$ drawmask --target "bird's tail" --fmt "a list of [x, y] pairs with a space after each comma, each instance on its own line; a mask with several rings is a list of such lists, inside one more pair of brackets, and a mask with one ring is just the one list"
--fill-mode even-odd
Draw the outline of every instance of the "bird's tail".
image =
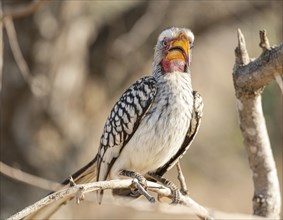
[[[76, 172], [71, 176], [76, 184], [79, 184], [88, 183], [96, 180], [96, 172], [97, 174], [96, 165], [97, 157], [96, 157], [86, 165]], [[74, 198], [75, 197], [68, 197], [63, 199], [62, 199], [43, 207], [30, 215], [26, 216], [23, 220], [38, 219], [48, 219], [63, 205]], [[61, 190], [68, 187], [70, 183], [70, 176], [69, 178], [62, 182], [63, 187], [57, 190]]]

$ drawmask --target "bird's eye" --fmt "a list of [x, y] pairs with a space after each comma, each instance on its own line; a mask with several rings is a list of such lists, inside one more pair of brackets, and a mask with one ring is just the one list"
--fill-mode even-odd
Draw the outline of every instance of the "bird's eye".
[[190, 49], [194, 48], [194, 45], [192, 43], [190, 46]]
[[165, 47], [167, 47], [168, 43], [168, 40], [166, 39], [165, 38], [162, 42], [162, 46]]

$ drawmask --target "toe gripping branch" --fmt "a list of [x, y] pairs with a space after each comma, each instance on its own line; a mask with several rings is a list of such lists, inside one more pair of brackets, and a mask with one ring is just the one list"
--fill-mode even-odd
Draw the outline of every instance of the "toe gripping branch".
[[[80, 202], [80, 201], [84, 200], [85, 197], [83, 191], [84, 188], [82, 187], [80, 187], [76, 194], [76, 203], [79, 204]], [[70, 187], [73, 187], [77, 185], [74, 180], [72, 176], [71, 176], [68, 178]]]
[[[125, 176], [132, 178], [133, 178], [132, 184], [135, 189], [137, 189], [138, 192], [139, 193], [145, 197], [149, 202], [153, 203], [155, 202], [155, 198], [152, 196], [146, 191], [147, 185], [145, 177], [138, 173], [131, 171], [126, 170], [122, 170], [120, 173], [120, 175]], [[133, 192], [131, 193], [136, 194], [137, 192]]]
[[181, 195], [181, 193], [177, 186], [172, 182], [169, 180], [158, 175], [154, 173], [148, 173], [149, 176], [155, 180], [163, 184], [163, 185], [167, 187], [171, 190], [172, 194], [172, 204], [179, 204], [181, 203], [180, 199]]

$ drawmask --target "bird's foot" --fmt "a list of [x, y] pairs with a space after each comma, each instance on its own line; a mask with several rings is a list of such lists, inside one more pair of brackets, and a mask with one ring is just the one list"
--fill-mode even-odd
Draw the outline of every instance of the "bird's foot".
[[140, 174], [132, 171], [122, 170], [120, 173], [120, 175], [129, 177], [133, 178], [133, 182], [132, 182], [135, 189], [133, 190], [132, 191], [133, 196], [136, 197], [140, 194], [140, 195], [144, 195], [151, 203], [154, 203], [155, 202], [155, 198], [150, 195], [146, 190], [147, 189], [147, 185], [146, 178]]
[[186, 189], [181, 188], [180, 191], [182, 195], [189, 195], [190, 194], [188, 190]]
[[76, 194], [76, 203], [79, 204], [80, 204], [81, 201], [85, 199], [84, 192], [84, 188], [82, 187], [80, 187]]
[[76, 186], [76, 184], [72, 176], [71, 176], [67, 179], [69, 180], [69, 184], [71, 187]]
[[171, 190], [172, 194], [172, 200], [171, 204], [179, 204], [181, 203], [181, 199], [180, 201], [182, 193], [181, 192], [175, 184], [169, 180], [164, 178], [161, 178], [164, 180], [163, 184], [169, 188]]
[[138, 179], [137, 180], [141, 186], [146, 189], [147, 188], [147, 184], [146, 179], [145, 177], [138, 173], [133, 171], [123, 170], [120, 173], [120, 175], [130, 177], [134, 179]]
[[171, 204], [181, 204], [181, 198], [180, 200], [181, 196], [181, 193], [179, 189], [171, 189], [172, 195], [172, 200]]
[[181, 192], [175, 184], [169, 180], [158, 175], [154, 173], [148, 173], [148, 175], [154, 179], [170, 189], [172, 193], [172, 203], [170, 204], [180, 204], [181, 202], [180, 197], [181, 199]]

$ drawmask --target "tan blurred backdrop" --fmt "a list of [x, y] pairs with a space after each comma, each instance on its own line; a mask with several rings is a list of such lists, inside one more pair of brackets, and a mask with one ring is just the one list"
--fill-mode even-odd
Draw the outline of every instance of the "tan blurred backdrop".
[[[107, 116], [115, 102], [129, 85], [142, 76], [151, 75], [151, 64], [154, 46], [159, 33], [165, 28], [171, 26], [181, 26], [189, 28], [195, 33], [195, 42], [191, 67], [194, 89], [199, 91], [203, 97], [205, 106], [202, 124], [197, 138], [181, 162], [189, 188], [190, 196], [204, 206], [231, 212], [252, 213], [253, 183], [238, 123], [232, 75], [237, 28], [241, 29], [246, 38], [247, 47], [251, 57], [258, 57], [260, 53], [258, 31], [266, 28], [271, 45], [282, 42], [283, 1], [55, 1], [51, 0], [33, 14], [14, 20], [20, 46], [34, 79], [31, 87], [25, 82], [13, 58], [6, 34], [4, 31], [4, 65], [1, 98], [1, 161], [30, 173], [58, 182], [67, 177], [94, 157], [97, 151], [100, 136]], [[282, 193], [282, 96], [275, 82], [265, 88], [263, 95], [263, 108], [279, 175]], [[1, 175], [1, 219], [7, 217], [43, 197], [47, 192], [10, 179]], [[58, 216], [62, 218], [80, 217], [113, 218], [160, 218], [158, 214], [137, 212], [131, 209], [112, 206], [106, 201], [102, 206], [84, 203], [79, 207], [68, 206]], [[25, 6], [31, 1], [4, 1], [2, 7], [6, 11]], [[177, 183], [175, 168], [166, 175], [172, 180]], [[179, 214], [178, 218], [185, 217]]]

